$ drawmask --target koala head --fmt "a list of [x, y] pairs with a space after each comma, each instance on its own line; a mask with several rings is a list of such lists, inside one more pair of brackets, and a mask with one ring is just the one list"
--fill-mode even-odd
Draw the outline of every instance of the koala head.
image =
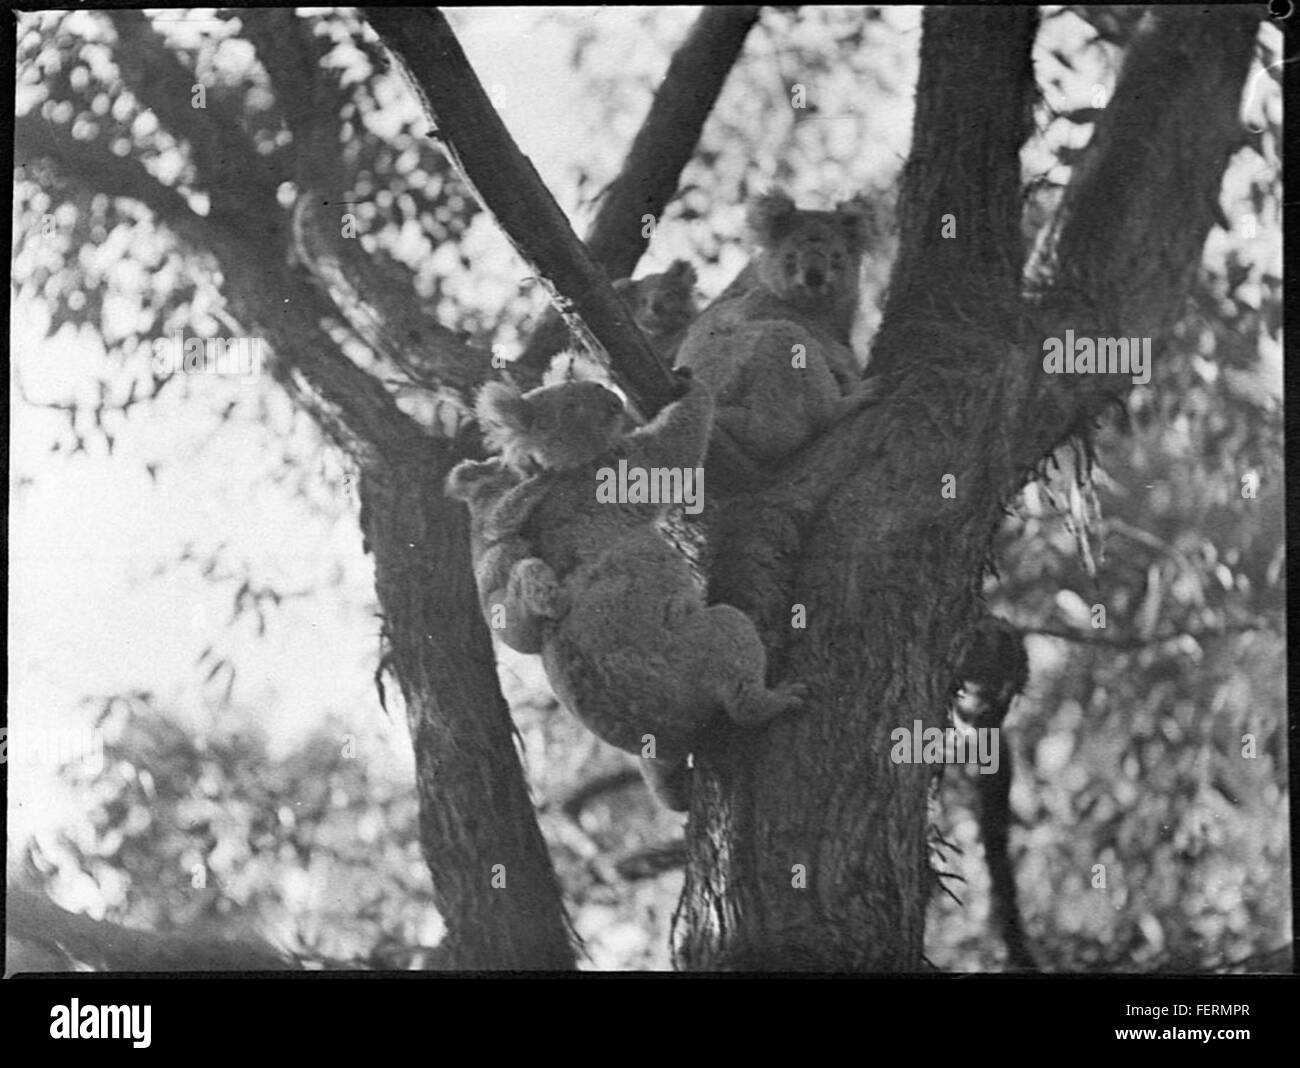
[[754, 240], [763, 251], [757, 266], [760, 281], [767, 289], [798, 306], [824, 310], [847, 303], [857, 304], [860, 259], [873, 233], [869, 213], [861, 203], [849, 202], [832, 211], [799, 210], [785, 193], [772, 192], [758, 199], [750, 208], [748, 222]]
[[524, 394], [508, 384], [495, 382], [484, 385], [477, 398], [476, 415], [488, 449], [500, 452], [503, 462], [521, 473], [532, 474], [542, 469], [561, 470], [578, 467], [606, 453], [626, 433], [627, 423], [624, 405], [617, 395], [593, 381], [572, 381], [541, 387]]
[[613, 285], [632, 311], [634, 320], [645, 333], [653, 338], [684, 329], [698, 314], [693, 292], [697, 279], [695, 269], [685, 260], [675, 260], [666, 272], [636, 280], [626, 279], [615, 281]]

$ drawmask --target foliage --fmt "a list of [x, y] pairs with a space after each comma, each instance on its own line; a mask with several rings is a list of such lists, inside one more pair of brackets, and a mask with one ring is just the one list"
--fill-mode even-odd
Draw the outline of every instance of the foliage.
[[[1018, 766], [1013, 842], [1028, 930], [1052, 970], [1215, 969], [1289, 940], [1281, 480], [1279, 209], [1276, 110], [1268, 105], [1224, 192], [1229, 229], [1212, 240], [1177, 340], [1119, 422], [1099, 433], [1094, 481], [1101, 518], [1088, 530], [1076, 524], [1078, 483], [1070, 458], [1016, 502], [1001, 539], [990, 604], [1032, 634], [1032, 686], [1009, 721]], [[57, 890], [79, 872], [99, 889], [111, 918], [158, 928], [237, 916], [302, 956], [407, 968], [437, 939], [416, 840], [414, 794], [345, 752], [347, 728], [324, 723], [294, 755], [274, 761], [256, 733], [223, 731], [195, 738], [142, 693], [104, 706], [109, 761], [100, 775], [71, 770], [68, 783], [85, 797], [88, 819], [33, 857]], [[817, 207], [867, 188], [886, 207], [902, 161], [917, 30], [908, 14], [816, 7], [769, 10], [753, 32], [642, 270], [692, 258], [712, 296], [741, 268], [743, 203], [774, 182]], [[178, 379], [157, 373], [135, 344], [180, 329], [203, 336], [224, 322], [223, 278], [138, 199], [19, 161], [15, 205], [17, 306], [43, 308], [45, 332], [76, 331], [106, 357], [48, 405], [67, 417], [55, 449], [77, 452], [96, 439], [111, 447], [138, 406], [209, 404], [221, 426], [272, 423], [276, 402], [217, 392], [171, 398]], [[428, 315], [486, 345], [514, 346], [544, 300], [447, 163], [357, 15], [340, 12], [300, 16], [319, 49], [319, 67], [275, 72], [345, 117], [339, 196], [355, 202], [365, 250], [389, 269], [411, 273]], [[662, 968], [679, 874], [627, 883], [616, 859], [674, 838], [677, 818], [654, 811], [638, 784], [603, 794], [573, 817], [563, 807], [575, 784], [629, 765], [541, 697], [535, 665], [502, 661], [523, 743], [544, 830], [594, 965]], [[20, 22], [18, 108], [83, 144], [107, 144], [193, 204], [204, 137], [201, 113], [168, 125], [140, 104], [151, 74], [125, 44], [141, 31], [131, 13], [30, 14]], [[590, 216], [686, 24], [672, 9], [588, 15], [561, 8], [528, 17], [569, 34], [572, 116], [591, 152], [566, 160], [556, 194], [578, 220]], [[1112, 8], [1089, 18], [1060, 8], [1043, 27], [1038, 145], [1025, 156], [1027, 241], [1033, 241], [1090, 132], [1096, 84], [1110, 85], [1129, 24]], [[269, 175], [293, 174], [295, 154], [249, 18], [228, 13], [164, 26], [168, 53], [243, 121]], [[968, 783], [949, 775], [940, 827], [964, 852], [950, 863], [967, 881], [958, 904], [935, 900], [926, 953], [941, 968], [996, 968]], [[290, 490], [321, 496], [315, 439], [281, 457]], [[891, 249], [883, 246], [868, 265], [868, 305], [879, 306]], [[1088, 608], [1108, 605], [1107, 628], [1093, 630]], [[805, 88], [812, 107], [790, 110], [794, 88]], [[879, 107], [855, 109], [868, 84]], [[286, 205], [296, 192], [287, 178], [275, 187]], [[1106, 888], [1094, 887], [1094, 865], [1105, 865]]]
[[401, 778], [383, 772], [383, 747], [336, 722], [324, 722], [299, 748], [281, 759], [271, 759], [266, 740], [256, 729], [219, 729], [202, 736], [183, 728], [147, 694], [137, 693], [104, 701], [95, 721], [105, 738], [103, 767], [68, 764], [62, 772], [65, 783], [85, 802], [86, 821], [30, 848], [30, 860], [58, 897], [99, 895], [106, 919], [156, 931], [199, 927], [256, 931], [302, 960], [394, 969], [421, 967], [422, 947], [435, 944], [440, 930], [416, 844], [416, 799]]

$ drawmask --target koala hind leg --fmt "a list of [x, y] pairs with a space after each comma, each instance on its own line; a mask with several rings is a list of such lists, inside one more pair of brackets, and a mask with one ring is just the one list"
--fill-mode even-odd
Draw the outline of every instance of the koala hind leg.
[[796, 710], [802, 706], [807, 688], [801, 683], [784, 683], [770, 689], [765, 684], [766, 654], [754, 624], [743, 612], [729, 605], [716, 605], [699, 614], [699, 641], [707, 678], [711, 680], [714, 694], [730, 719], [741, 726], [758, 725], [782, 713]]

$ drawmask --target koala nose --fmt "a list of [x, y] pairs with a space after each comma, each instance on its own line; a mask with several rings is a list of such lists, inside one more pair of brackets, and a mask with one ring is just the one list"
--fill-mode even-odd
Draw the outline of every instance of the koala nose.
[[807, 286], [813, 289], [819, 289], [826, 283], [826, 275], [824, 269], [819, 265], [814, 264], [809, 266], [805, 272], [804, 279]]

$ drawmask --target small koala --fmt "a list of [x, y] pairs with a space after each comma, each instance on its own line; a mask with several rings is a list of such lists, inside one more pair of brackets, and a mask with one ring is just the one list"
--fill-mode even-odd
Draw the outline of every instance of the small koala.
[[632, 311], [634, 322], [647, 336], [658, 354], [671, 364], [690, 326], [699, 313], [694, 293], [697, 278], [695, 270], [686, 260], [674, 260], [666, 272], [637, 279], [621, 279], [611, 283]]
[[690, 327], [677, 355], [678, 365], [692, 368], [717, 397], [717, 422], [747, 456], [765, 465], [781, 461], [840, 419], [877, 399], [877, 382], [863, 381], [848, 341], [859, 296], [860, 260], [874, 228], [864, 205], [850, 204], [833, 211], [798, 210], [785, 194], [773, 193], [759, 199], [749, 211], [749, 225], [760, 252], [748, 271], [754, 287], [710, 307]]
[[[446, 495], [468, 502], [470, 513], [470, 547], [481, 610], [490, 628], [512, 649], [526, 654], [540, 654], [542, 650], [541, 615], [535, 608], [546, 604], [547, 589], [524, 590], [522, 585], [535, 576], [524, 573], [513, 575], [514, 564], [532, 556], [529, 544], [516, 533], [497, 524], [498, 510], [494, 507], [508, 492], [521, 484], [524, 477], [497, 457], [484, 462], [464, 461], [451, 471], [446, 483]], [[549, 590], [551, 613], [557, 616], [563, 612], [563, 601], [557, 588]], [[527, 508], [527, 502], [516, 498], [516, 508]], [[535, 607], [525, 611], [524, 603]]]
[[689, 380], [684, 394], [644, 427], [628, 431], [619, 398], [594, 382], [567, 382], [522, 393], [500, 383], [484, 387], [476, 407], [487, 442], [502, 452], [497, 460], [461, 463], [448, 476], [448, 493], [470, 504], [476, 583], [490, 625], [492, 602], [505, 599], [498, 634], [519, 651], [541, 653], [548, 678], [561, 702], [603, 740], [639, 756], [651, 788], [671, 807], [685, 807], [682, 795], [663, 796], [668, 785], [680, 782], [685, 760], [702, 728], [720, 711], [741, 725], [757, 724], [802, 705], [803, 685], [765, 686], [766, 654], [754, 624], [739, 610], [727, 605], [707, 606], [685, 560], [664, 538], [657, 525], [665, 503], [605, 502], [597, 492], [601, 469], [700, 468], [712, 423], [713, 399], [703, 384]]

